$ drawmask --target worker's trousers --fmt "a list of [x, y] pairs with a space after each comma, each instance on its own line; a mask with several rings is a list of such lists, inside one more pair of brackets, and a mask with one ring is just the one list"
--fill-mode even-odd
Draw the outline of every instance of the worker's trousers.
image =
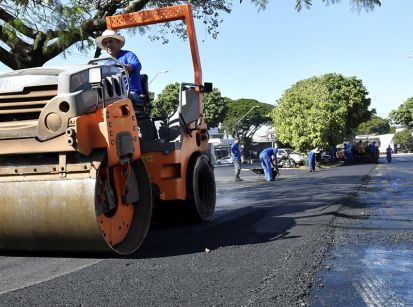
[[261, 164], [264, 171], [265, 177], [265, 178], [267, 181], [271, 181], [273, 180], [271, 162], [271, 158], [267, 156], [262, 156], [260, 155]]
[[235, 171], [235, 178], [239, 178], [238, 179], [240, 178], [241, 165], [241, 161], [239, 160], [233, 160], [234, 167]]

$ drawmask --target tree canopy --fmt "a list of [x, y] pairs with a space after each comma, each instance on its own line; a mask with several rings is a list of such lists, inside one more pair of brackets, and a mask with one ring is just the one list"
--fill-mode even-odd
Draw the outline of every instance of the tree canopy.
[[[157, 8], [188, 2], [182, 1], [135, 0], [131, 1], [121, 0], [100, 0], [96, 1], [76, 0], [48, 0], [44, 1], [32, 0], [2, 0], [0, 4], [0, 54], [0, 58], [3, 63], [13, 69], [40, 66], [64, 51], [73, 45], [82, 50], [94, 46], [93, 39], [100, 35], [106, 28], [106, 22], [105, 17], [118, 14], [135, 12], [145, 9]], [[215, 38], [218, 33], [217, 28], [221, 21], [220, 13], [231, 13], [231, 1], [226, 0], [204, 1], [195, 1], [187, 1], [192, 4], [194, 17], [202, 20], [208, 32]], [[168, 35], [172, 33], [181, 37], [186, 38], [186, 33], [183, 23], [167, 23], [157, 32], [151, 31], [149, 27], [143, 27], [138, 30], [145, 33], [152, 39], [167, 39]]]
[[227, 98], [228, 103], [227, 107], [228, 107], [227, 113], [223, 125], [224, 129], [233, 136], [237, 136], [243, 139], [251, 139], [254, 134], [262, 125], [271, 123], [271, 119], [269, 115], [274, 106], [269, 104], [259, 102], [253, 99], [245, 99], [232, 100]]
[[346, 138], [354, 133], [354, 129], [361, 123], [370, 119], [372, 112], [368, 110], [371, 98], [367, 98], [368, 93], [361, 80], [354, 77], [346, 77], [340, 74], [331, 73], [318, 77], [312, 77], [298, 82], [284, 92], [277, 106], [272, 112], [272, 117], [277, 137], [281, 142], [290, 144], [297, 150], [306, 151], [317, 146], [325, 147], [340, 143]]
[[212, 92], [203, 94], [204, 111], [205, 115], [205, 120], [209, 127], [218, 127], [219, 123], [223, 122], [225, 118], [227, 111], [227, 105], [225, 99], [221, 96], [221, 92], [215, 87]]
[[[209, 34], [215, 38], [218, 34], [218, 26], [222, 22], [221, 13], [231, 13], [232, 0], [197, 1], [169, 0], [168, 1], [150, 0], [100, 0], [96, 1], [76, 0], [47, 0], [43, 1], [35, 0], [1, 0], [0, 5], [0, 61], [12, 69], [16, 69], [41, 66], [51, 59], [62, 53], [72, 46], [76, 46], [80, 50], [85, 50], [95, 45], [93, 39], [100, 35], [106, 28], [106, 22], [105, 17], [123, 13], [137, 12], [141, 10], [169, 6], [188, 2], [192, 4], [195, 18], [202, 20]], [[146, 34], [152, 39], [159, 39], [167, 43], [170, 34], [185, 38], [186, 32], [182, 23], [168, 23], [154, 31], [152, 27], [141, 27], [138, 31]], [[352, 5], [371, 9], [380, 4], [379, 0], [351, 0]], [[249, 0], [260, 9], [265, 9], [269, 0]], [[311, 5], [312, 0], [296, 0], [296, 7], [299, 11], [303, 5], [307, 7]], [[326, 4], [340, 2], [340, 0], [323, 0]], [[97, 49], [96, 57], [101, 53]]]
[[358, 126], [356, 130], [357, 134], [386, 134], [390, 132], [390, 126], [387, 120], [380, 117], [376, 115], [373, 115], [371, 119], [368, 121], [362, 123]]
[[393, 138], [393, 143], [399, 145], [400, 149], [404, 151], [413, 152], [413, 141], [412, 130], [410, 129], [405, 129], [405, 130], [395, 133], [394, 137]]
[[393, 123], [397, 125], [405, 126], [411, 129], [413, 128], [413, 97], [409, 97], [403, 104], [401, 104], [397, 110], [392, 110], [389, 115], [389, 118], [392, 122]]
[[167, 117], [172, 115], [176, 111], [179, 104], [179, 97], [180, 85], [177, 81], [176, 83], [169, 84], [164, 88], [158, 96], [152, 103], [153, 108], [152, 109], [152, 115], [156, 117]]

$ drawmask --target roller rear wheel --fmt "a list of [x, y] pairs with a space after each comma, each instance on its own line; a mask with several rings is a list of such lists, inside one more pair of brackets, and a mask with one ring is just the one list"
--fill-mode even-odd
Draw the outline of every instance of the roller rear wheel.
[[204, 155], [200, 155], [192, 160], [188, 167], [187, 176], [187, 189], [188, 195], [187, 202], [191, 215], [192, 220], [196, 222], [207, 222], [211, 220], [214, 214], [216, 199], [216, 191], [214, 174], [208, 158]]

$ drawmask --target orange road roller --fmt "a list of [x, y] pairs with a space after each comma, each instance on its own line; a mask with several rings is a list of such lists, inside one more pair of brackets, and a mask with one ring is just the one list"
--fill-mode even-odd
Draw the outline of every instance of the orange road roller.
[[184, 20], [187, 28], [194, 70], [194, 82], [181, 84], [178, 110], [172, 118], [153, 119], [150, 115], [150, 103], [147, 88], [147, 76], [142, 76], [144, 92], [142, 98], [145, 102], [142, 109], [136, 110], [128, 98], [128, 80], [126, 71], [121, 63], [96, 59], [87, 64], [50, 68], [36, 68], [13, 71], [0, 75], [0, 250], [98, 252], [112, 252], [122, 255], [130, 254], [137, 250], [144, 240], [149, 229], [154, 203], [178, 202], [187, 208], [194, 220], [200, 222], [208, 222], [214, 215], [216, 195], [214, 173], [208, 154], [208, 134], [203, 112], [202, 93], [211, 90], [212, 84], [202, 84], [202, 73], [191, 9], [188, 4], [160, 9], [107, 17], [107, 24], [109, 29], [119, 29], [175, 20]]

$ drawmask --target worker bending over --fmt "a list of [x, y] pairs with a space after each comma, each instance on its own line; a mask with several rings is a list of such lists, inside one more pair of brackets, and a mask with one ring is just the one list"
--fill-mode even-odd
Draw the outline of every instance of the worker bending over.
[[308, 155], [308, 163], [309, 171], [311, 172], [315, 171], [316, 161], [316, 154], [321, 152], [320, 151], [319, 148], [311, 149]]
[[272, 164], [276, 169], [277, 167], [277, 154], [278, 150], [279, 149], [270, 147], [271, 148], [267, 148], [262, 151], [261, 152], [259, 156], [263, 170], [264, 170], [265, 178], [268, 181], [274, 181], [272, 169]]

